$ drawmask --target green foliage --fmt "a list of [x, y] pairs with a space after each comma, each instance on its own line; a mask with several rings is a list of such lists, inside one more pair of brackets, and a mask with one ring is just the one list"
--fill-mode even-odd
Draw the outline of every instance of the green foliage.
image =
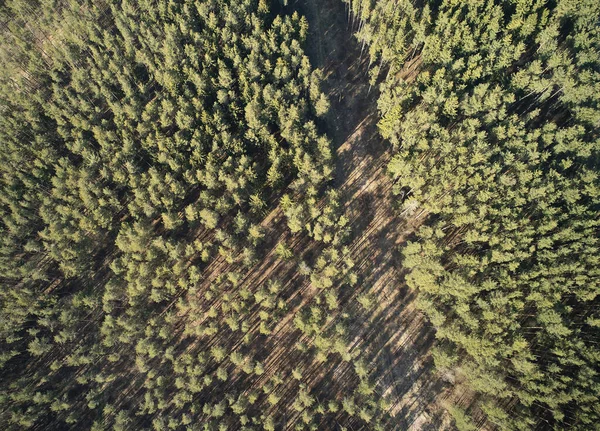
[[[434, 354], [436, 365], [444, 371], [454, 368], [481, 397], [481, 408], [492, 424], [502, 429], [533, 429], [537, 423], [552, 429], [588, 429], [600, 420], [597, 404], [600, 373], [596, 372], [598, 327], [589, 324], [597, 317], [600, 243], [598, 201], [600, 186], [598, 171], [599, 68], [597, 23], [600, 7], [595, 1], [520, 2], [505, 3], [496, 1], [454, 2], [346, 1], [353, 19], [362, 21], [356, 37], [370, 46], [372, 84], [380, 80], [380, 132], [395, 148], [387, 170], [395, 181], [394, 192], [402, 198], [402, 216], [424, 218], [416, 239], [403, 249], [407, 284], [419, 292], [418, 304], [432, 322], [443, 348]], [[454, 409], [453, 415], [460, 429], [474, 429], [469, 413]], [[366, 309], [370, 301], [360, 298]]]
[[475, 431], [477, 428], [471, 421], [464, 411], [459, 408], [455, 406], [449, 406], [448, 410], [454, 420], [456, 427], [459, 431]]
[[[265, 286], [260, 326], [252, 320], [254, 287], [243, 285], [247, 269], [262, 257], [260, 246], [272, 229], [263, 218], [278, 207], [278, 197], [286, 193], [299, 196], [297, 204], [321, 197], [321, 191], [333, 172], [331, 144], [318, 130], [314, 120], [330, 106], [320, 89], [321, 74], [313, 70], [303, 50], [307, 21], [297, 14], [272, 14], [265, 0], [176, 2], [166, 0], [138, 1], [35, 2], [12, 0], [0, 4], [2, 21], [0, 95], [0, 264], [4, 288], [0, 290], [0, 427], [8, 430], [29, 428], [128, 429], [230, 429], [234, 426], [223, 393], [232, 390], [230, 382], [238, 377], [228, 360], [248, 374], [241, 388], [252, 387], [266, 372], [261, 362], [229, 352], [235, 342], [243, 348], [273, 330], [285, 309], [278, 282]], [[244, 426], [258, 430], [261, 400], [236, 401], [231, 405], [240, 413], [257, 401]], [[213, 280], [204, 270], [221, 261], [236, 268]], [[289, 259], [292, 251], [281, 247], [282, 258]]]
[[282, 242], [279, 242], [275, 250], [276, 255], [280, 258], [284, 260], [288, 260], [292, 258], [293, 257], [293, 253], [291, 249]]

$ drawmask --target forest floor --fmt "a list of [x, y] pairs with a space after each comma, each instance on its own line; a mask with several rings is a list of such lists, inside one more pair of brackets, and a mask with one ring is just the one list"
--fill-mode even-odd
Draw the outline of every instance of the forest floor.
[[[378, 304], [368, 321], [354, 321], [351, 330], [355, 348], [366, 354], [376, 372], [378, 390], [391, 401], [389, 429], [436, 430], [451, 428], [449, 416], [441, 406], [448, 393], [443, 382], [433, 371], [430, 349], [435, 339], [431, 326], [415, 307], [415, 293], [408, 289], [404, 282], [399, 250], [415, 229], [416, 221], [399, 219], [393, 205], [392, 180], [384, 170], [391, 156], [391, 148], [379, 135], [377, 129], [377, 88], [369, 85], [369, 59], [367, 50], [362, 51], [358, 41], [353, 37], [344, 4], [338, 0], [299, 0], [291, 3], [309, 21], [309, 32], [306, 47], [313, 66], [322, 69], [326, 78], [324, 89], [331, 101], [331, 109], [322, 125], [337, 151], [336, 186], [341, 192], [346, 211], [351, 221], [353, 237], [350, 247], [356, 270], [360, 277], [357, 291], [367, 291], [376, 298]], [[351, 292], [350, 296], [355, 297], [358, 292]]]

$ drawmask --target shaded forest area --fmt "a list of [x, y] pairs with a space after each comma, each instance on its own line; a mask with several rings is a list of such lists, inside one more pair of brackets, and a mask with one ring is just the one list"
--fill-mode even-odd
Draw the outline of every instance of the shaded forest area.
[[10, 0], [0, 5], [0, 158], [1, 265], [0, 316], [0, 426], [7, 430], [290, 430], [595, 429], [600, 420], [598, 279], [599, 241], [600, 5], [593, 1], [537, 1], [269, 0]]

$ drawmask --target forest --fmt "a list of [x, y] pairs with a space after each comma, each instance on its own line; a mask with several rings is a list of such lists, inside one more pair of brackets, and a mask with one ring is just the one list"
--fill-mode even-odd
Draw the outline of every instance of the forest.
[[4, 430], [191, 430], [215, 431], [344, 430], [600, 430], [600, 1], [591, 0], [7, 0], [0, 3], [0, 427]]

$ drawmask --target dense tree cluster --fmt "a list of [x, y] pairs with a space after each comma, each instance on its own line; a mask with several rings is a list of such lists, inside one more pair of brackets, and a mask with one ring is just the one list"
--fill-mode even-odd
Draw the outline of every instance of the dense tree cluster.
[[481, 414], [501, 429], [591, 429], [600, 422], [599, 326], [600, 200], [599, 155], [600, 145], [600, 35], [598, 28], [600, 5], [597, 1], [457, 1], [345, 0], [359, 39], [368, 48], [371, 58], [372, 84], [380, 84], [380, 133], [392, 142], [395, 154], [388, 168], [404, 201], [401, 212], [427, 218], [414, 240], [403, 250], [408, 284], [419, 290], [420, 306], [436, 328], [439, 344], [435, 357], [438, 368], [456, 372], [478, 395], [478, 404], [465, 413], [453, 408], [457, 426], [473, 430]]
[[[330, 104], [321, 90], [322, 72], [312, 68], [303, 48], [309, 27], [305, 18], [288, 12], [287, 3], [262, 0], [9, 0], [0, 5], [0, 266], [0, 426], [4, 429], [254, 430], [385, 429], [389, 405], [380, 392], [368, 349], [355, 330], [373, 318], [380, 304], [355, 270], [349, 218], [342, 192], [332, 187], [333, 147], [320, 128]], [[484, 424], [502, 429], [591, 429], [600, 422], [599, 326], [600, 258], [600, 4], [592, 0], [431, 1], [389, 0], [345, 0], [351, 24], [370, 59], [371, 85], [379, 88], [380, 131], [394, 150], [388, 166], [400, 216], [411, 217], [419, 230], [403, 249], [407, 285], [418, 290], [418, 305], [436, 329], [435, 365], [475, 402], [447, 407], [458, 429], [470, 430]]]
[[[307, 31], [307, 21], [298, 15], [274, 15], [265, 0], [204, 0], [192, 1], [10, 0], [0, 6], [2, 25], [0, 93], [0, 212], [2, 288], [0, 292], [0, 425], [4, 430], [36, 427], [46, 429], [133, 429], [272, 430], [296, 421], [295, 429], [317, 429], [323, 416], [376, 424], [386, 405], [375, 402], [368, 368], [348, 352], [348, 337], [341, 322], [323, 319], [327, 309], [336, 309], [339, 286], [357, 283], [344, 247], [349, 230], [335, 191], [325, 191], [333, 172], [331, 144], [317, 129], [316, 121], [330, 106], [320, 88], [321, 72], [312, 69], [302, 47]], [[254, 340], [274, 349], [278, 343], [265, 340], [289, 310], [283, 282], [275, 278], [247, 283], [247, 270], [272, 249], [276, 259], [287, 262], [322, 291], [307, 315], [304, 308], [297, 311], [297, 336], [304, 339], [299, 350], [307, 359], [293, 363], [294, 369], [274, 369]], [[338, 398], [317, 398], [311, 385], [302, 381], [302, 369], [335, 353], [356, 366], [357, 390]], [[289, 233], [306, 232], [320, 248], [314, 263], [296, 257], [283, 239], [273, 243], [265, 216], [277, 210], [281, 196]], [[291, 408], [278, 408], [284, 396]]]

